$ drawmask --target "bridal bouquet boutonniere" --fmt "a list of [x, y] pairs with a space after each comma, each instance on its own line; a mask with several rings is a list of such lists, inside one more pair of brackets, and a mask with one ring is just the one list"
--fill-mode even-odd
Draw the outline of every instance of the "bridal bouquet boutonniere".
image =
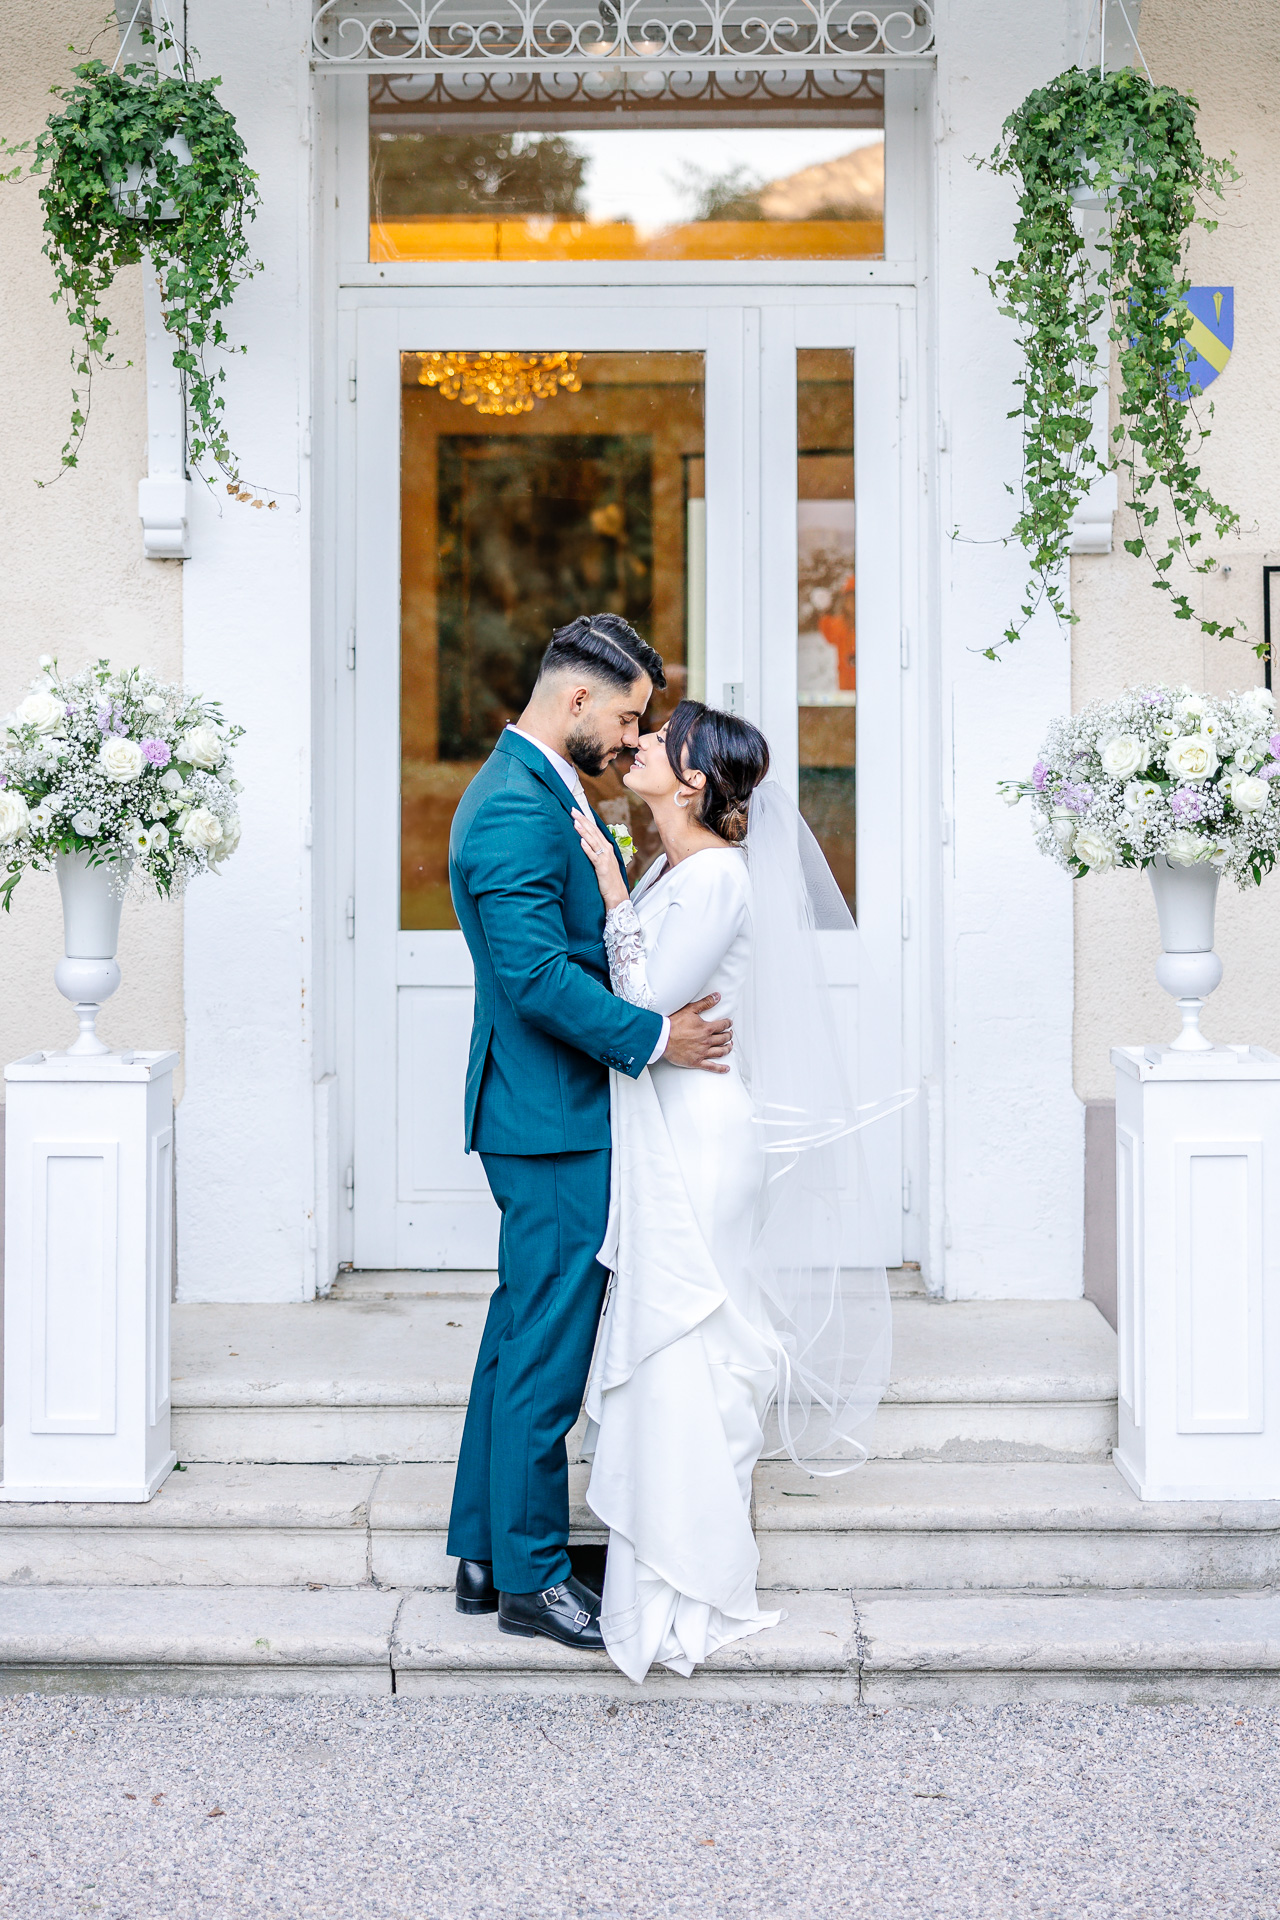
[[1184, 688], [1135, 688], [1054, 722], [1029, 779], [999, 783], [1009, 804], [1030, 798], [1039, 848], [1077, 877], [1118, 867], [1147, 868], [1159, 853], [1178, 867], [1210, 862], [1242, 884], [1259, 883], [1280, 856], [1280, 738], [1271, 691], [1258, 688], [1214, 698]]
[[142, 873], [166, 896], [198, 873], [215, 870], [240, 842], [239, 781], [232, 776], [230, 752], [244, 730], [224, 723], [219, 706], [136, 669], [117, 671], [106, 660], [64, 678], [52, 657], [42, 656], [40, 678], [0, 728], [0, 898], [6, 911], [23, 871], [52, 869], [59, 854], [89, 853], [93, 863], [117, 863], [120, 874]]
[[628, 825], [612, 824], [609, 828], [609, 832], [620, 852], [625, 864], [629, 866], [635, 854], [635, 846]]

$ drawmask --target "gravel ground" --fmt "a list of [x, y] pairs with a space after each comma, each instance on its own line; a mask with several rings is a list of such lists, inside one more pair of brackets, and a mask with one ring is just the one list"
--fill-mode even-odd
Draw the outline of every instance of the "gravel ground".
[[1280, 1713], [1215, 1707], [1034, 1707], [949, 1710], [655, 1705], [609, 1709], [603, 1702], [118, 1699], [25, 1696], [0, 1700], [0, 1913], [38, 1920], [93, 1914], [126, 1920], [204, 1915], [336, 1920], [562, 1920], [562, 1916], [983, 1916], [1225, 1916], [1270, 1920], [1280, 1911]]

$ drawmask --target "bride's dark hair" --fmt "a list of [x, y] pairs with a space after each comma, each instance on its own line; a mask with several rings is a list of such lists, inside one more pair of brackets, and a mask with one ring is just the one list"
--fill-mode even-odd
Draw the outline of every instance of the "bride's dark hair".
[[683, 781], [690, 770], [701, 771], [705, 777], [697, 811], [700, 822], [732, 845], [745, 838], [750, 795], [769, 770], [769, 749], [763, 734], [751, 723], [735, 715], [708, 707], [700, 701], [685, 699], [677, 705], [666, 722], [665, 751], [674, 774]]

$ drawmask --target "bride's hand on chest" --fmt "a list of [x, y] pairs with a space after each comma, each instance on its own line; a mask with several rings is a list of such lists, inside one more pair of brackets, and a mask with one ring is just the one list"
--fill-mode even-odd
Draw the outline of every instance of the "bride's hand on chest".
[[619, 864], [614, 842], [600, 830], [592, 816], [575, 809], [572, 815], [583, 849], [595, 872], [606, 911], [610, 911], [628, 898], [628, 888]]

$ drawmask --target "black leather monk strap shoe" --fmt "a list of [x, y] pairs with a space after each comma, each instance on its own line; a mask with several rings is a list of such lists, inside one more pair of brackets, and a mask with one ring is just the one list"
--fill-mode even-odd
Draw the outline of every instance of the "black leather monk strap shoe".
[[493, 1581], [492, 1564], [477, 1560], [459, 1559], [455, 1584], [457, 1612], [470, 1615], [489, 1614], [498, 1611], [499, 1597]]
[[505, 1633], [527, 1637], [546, 1636], [565, 1646], [588, 1650], [604, 1650], [604, 1644], [599, 1623], [599, 1599], [571, 1575], [566, 1581], [540, 1591], [516, 1594], [502, 1593], [499, 1598], [499, 1629]]

